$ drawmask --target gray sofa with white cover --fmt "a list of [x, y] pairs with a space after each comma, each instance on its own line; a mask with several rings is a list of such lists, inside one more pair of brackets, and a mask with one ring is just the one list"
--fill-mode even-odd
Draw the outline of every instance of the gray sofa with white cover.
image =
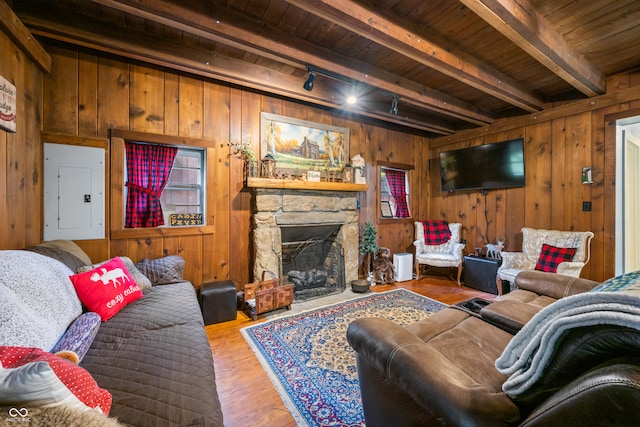
[[[79, 365], [88, 372], [100, 388], [108, 391], [113, 396], [108, 417], [96, 411], [69, 409], [54, 402], [51, 408], [40, 408], [43, 402], [11, 401], [5, 396], [0, 402], [2, 413], [0, 419], [21, 417], [18, 408], [28, 412], [32, 425], [105, 425], [109, 423], [136, 426], [223, 426], [222, 412], [216, 389], [213, 359], [194, 288], [190, 282], [181, 280], [167, 284], [167, 272], [154, 271], [154, 260], [146, 260], [140, 266], [157, 281], [165, 275], [163, 284], [151, 283], [143, 289], [143, 297], [127, 305], [113, 317], [101, 323]], [[0, 346], [34, 347], [49, 352], [64, 335], [67, 329], [83, 312], [83, 308], [68, 278], [84, 264], [90, 264], [89, 257], [73, 242], [61, 241], [40, 245], [20, 251], [0, 251], [0, 291], [3, 297], [0, 301]]]

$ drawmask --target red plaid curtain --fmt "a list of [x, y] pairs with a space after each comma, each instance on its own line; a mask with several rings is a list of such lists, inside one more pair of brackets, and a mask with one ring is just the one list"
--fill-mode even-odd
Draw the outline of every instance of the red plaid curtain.
[[400, 218], [406, 218], [410, 217], [407, 201], [406, 186], [406, 172], [397, 170], [387, 169], [386, 168], [385, 173], [390, 190], [395, 200], [396, 208], [395, 217]]
[[156, 227], [164, 224], [163, 214], [160, 199], [163, 190], [166, 185], [170, 172], [178, 150], [176, 147], [130, 142], [125, 142], [127, 165], [127, 195], [125, 228], [144, 227]]

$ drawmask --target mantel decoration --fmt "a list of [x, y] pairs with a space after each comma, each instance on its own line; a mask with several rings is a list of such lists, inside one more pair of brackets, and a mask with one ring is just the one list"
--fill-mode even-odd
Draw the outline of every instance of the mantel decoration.
[[359, 154], [358, 154], [351, 158], [351, 165], [354, 170], [354, 182], [357, 184], [366, 184], [365, 172], [365, 168], [366, 164], [364, 158]]
[[16, 87], [2, 76], [0, 76], [0, 128], [10, 132], [16, 132]]
[[342, 178], [342, 182], [347, 183], [351, 183], [353, 180], [353, 169], [350, 163], [347, 163], [344, 168], [343, 171]]
[[239, 158], [243, 161], [244, 173], [245, 180], [248, 177], [254, 177], [258, 176], [258, 166], [257, 162], [250, 139], [245, 138], [240, 142], [231, 142], [227, 144], [232, 148], [233, 152], [231, 154]]
[[262, 165], [262, 169], [261, 176], [268, 178], [276, 178], [276, 161], [271, 154], [266, 154], [261, 161]]
[[262, 112], [261, 117], [261, 156], [271, 155], [277, 164], [279, 174], [286, 174], [292, 177], [301, 177], [309, 171], [321, 171], [325, 180], [332, 180], [334, 175], [341, 172], [347, 160], [349, 151], [349, 129], [280, 116]]

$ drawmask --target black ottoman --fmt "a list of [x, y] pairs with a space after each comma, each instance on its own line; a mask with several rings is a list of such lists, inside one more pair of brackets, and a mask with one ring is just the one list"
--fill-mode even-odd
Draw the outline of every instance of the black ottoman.
[[224, 281], [210, 282], [202, 285], [200, 292], [200, 303], [205, 325], [227, 321], [236, 319], [237, 313], [237, 294], [235, 285], [230, 279]]

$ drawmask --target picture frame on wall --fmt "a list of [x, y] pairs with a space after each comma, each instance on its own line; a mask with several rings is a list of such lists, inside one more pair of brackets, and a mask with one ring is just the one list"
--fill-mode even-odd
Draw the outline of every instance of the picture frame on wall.
[[275, 159], [278, 172], [289, 174], [293, 176], [300, 176], [309, 171], [320, 171], [325, 178], [331, 172], [337, 172], [343, 169], [349, 158], [349, 138], [350, 132], [348, 128], [334, 126], [262, 112], [261, 117], [261, 158], [269, 154]]
[[391, 205], [389, 201], [381, 201], [381, 217], [384, 218], [393, 218], [393, 213], [391, 209]]

